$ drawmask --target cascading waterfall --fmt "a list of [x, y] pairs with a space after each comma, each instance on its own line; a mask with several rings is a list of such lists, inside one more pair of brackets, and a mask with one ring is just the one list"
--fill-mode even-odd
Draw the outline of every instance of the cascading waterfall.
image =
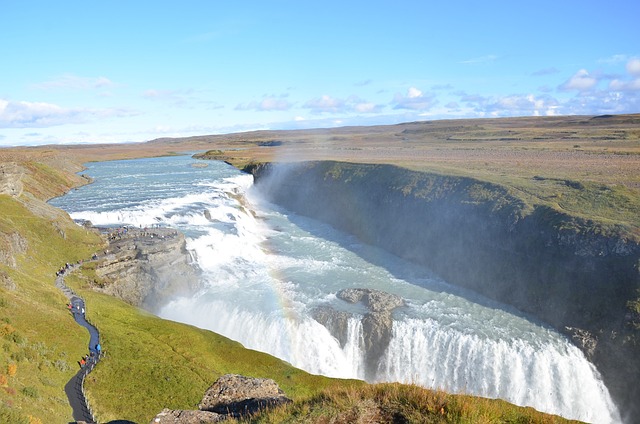
[[[607, 422], [616, 421], [615, 408], [603, 383], [599, 380], [597, 372], [576, 347], [563, 340], [547, 343], [533, 343], [524, 339], [506, 340], [492, 340], [442, 327], [435, 321], [410, 319], [395, 323], [393, 336], [387, 353], [379, 368], [379, 380], [413, 383], [456, 393], [470, 393], [491, 398], [501, 398], [518, 405], [531, 405], [540, 410], [589, 422]], [[566, 411], [576, 411], [573, 416]]]
[[[619, 414], [597, 372], [580, 351], [558, 333], [518, 315], [517, 311], [440, 281], [425, 270], [358, 241], [319, 222], [291, 215], [265, 202], [251, 191], [251, 177], [223, 164], [212, 161], [207, 168], [190, 166], [194, 161], [186, 156], [90, 164], [87, 172], [97, 181], [51, 202], [70, 212], [73, 218], [89, 220], [97, 225], [173, 226], [187, 235], [187, 247], [202, 270], [201, 290], [191, 296], [176, 299], [160, 308], [158, 315], [211, 330], [243, 343], [246, 347], [268, 352], [312, 373], [345, 378], [365, 378], [365, 356], [361, 318], [368, 312], [360, 305], [351, 305], [335, 297], [340, 288], [363, 287], [389, 292], [405, 298], [407, 305], [394, 311], [392, 337], [378, 365], [375, 381], [400, 381], [453, 392], [505, 399], [515, 404], [531, 406], [539, 410], [589, 422], [620, 422]], [[311, 317], [313, 308], [325, 305], [350, 314], [346, 328], [346, 342], [341, 345], [330, 331]]]

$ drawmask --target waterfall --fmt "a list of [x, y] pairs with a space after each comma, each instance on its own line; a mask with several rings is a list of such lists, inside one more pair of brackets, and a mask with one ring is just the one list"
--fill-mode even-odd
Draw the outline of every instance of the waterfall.
[[432, 320], [409, 319], [394, 322], [393, 335], [385, 356], [379, 365], [378, 380], [411, 383], [455, 393], [465, 393], [491, 398], [501, 398], [520, 406], [531, 406], [541, 411], [583, 421], [596, 423], [619, 422], [620, 418], [606, 388], [595, 369], [578, 349], [567, 341], [545, 344], [534, 343], [521, 339], [512, 340], [488, 339], [443, 327]]
[[[374, 381], [398, 381], [451, 392], [505, 399], [510, 402], [570, 418], [596, 423], [621, 422], [619, 414], [598, 374], [582, 353], [562, 335], [520, 316], [518, 312], [433, 278], [430, 272], [352, 238], [316, 221], [297, 217], [244, 194], [251, 184], [251, 177], [216, 162], [205, 168], [189, 167], [190, 158], [172, 157], [135, 161], [120, 161], [91, 164], [90, 173], [97, 181], [56, 200], [58, 205], [69, 211], [75, 219], [87, 219], [98, 225], [168, 225], [186, 233], [187, 247], [202, 270], [201, 292], [169, 302], [160, 309], [159, 316], [205, 328], [240, 342], [246, 347], [270, 353], [304, 370], [333, 377], [364, 379], [365, 357], [361, 319], [367, 311], [336, 298], [336, 293], [343, 288], [363, 287], [390, 292], [407, 300], [407, 306], [395, 312], [390, 342], [380, 359]], [[350, 314], [342, 343], [311, 315], [313, 308], [325, 305]]]

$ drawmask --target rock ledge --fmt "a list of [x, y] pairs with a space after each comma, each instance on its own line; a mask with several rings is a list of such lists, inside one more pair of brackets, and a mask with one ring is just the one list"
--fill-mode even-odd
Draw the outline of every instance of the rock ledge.
[[254, 378], [233, 374], [228, 374], [219, 378], [205, 393], [202, 400], [198, 406], [200, 410], [175, 410], [165, 409], [152, 419], [151, 424], [199, 424], [220, 422], [229, 418], [238, 418], [252, 414], [274, 406], [292, 402], [279, 387], [275, 381], [270, 379]]

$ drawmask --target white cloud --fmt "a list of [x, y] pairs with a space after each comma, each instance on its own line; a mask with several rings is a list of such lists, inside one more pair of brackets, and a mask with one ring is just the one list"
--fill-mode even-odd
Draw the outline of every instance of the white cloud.
[[587, 91], [591, 89], [596, 85], [598, 81], [595, 77], [591, 76], [587, 70], [581, 69], [568, 80], [564, 83], [559, 86], [559, 89], [566, 91], [571, 91], [576, 90], [582, 92]]
[[302, 107], [310, 109], [315, 113], [329, 113], [344, 112], [345, 102], [346, 101], [339, 99], [326, 95], [324, 95], [319, 98], [312, 99], [306, 102]]
[[56, 90], [60, 89], [69, 90], [79, 90], [102, 89], [115, 87], [118, 85], [104, 76], [94, 77], [83, 77], [71, 74], [65, 74], [63, 75], [44, 82], [33, 84], [32, 87], [36, 89], [47, 90]]
[[626, 66], [626, 69], [629, 74], [640, 77], [640, 58], [634, 58], [630, 60], [629, 61]]
[[373, 113], [377, 111], [378, 106], [374, 103], [362, 102], [363, 103], [358, 103], [354, 105], [354, 110], [360, 113]]
[[616, 91], [640, 91], [640, 58], [633, 58], [628, 61], [626, 65], [626, 70], [630, 75], [632, 79], [623, 79], [617, 78], [612, 80], [609, 85], [609, 89]]
[[75, 109], [65, 108], [55, 104], [40, 102], [14, 101], [0, 99], [0, 128], [38, 128], [81, 123], [100, 118], [107, 118], [132, 116], [137, 113], [124, 109], [113, 108], [109, 109], [93, 109], [79, 108]]
[[408, 91], [407, 97], [413, 99], [422, 97], [423, 95], [422, 91], [414, 87], [410, 87]]
[[395, 103], [394, 109], [404, 109], [422, 111], [430, 110], [437, 102], [434, 95], [426, 95], [420, 90], [414, 87], [410, 87], [408, 90], [406, 95], [397, 94], [395, 95], [392, 103]]
[[558, 114], [560, 104], [558, 100], [548, 95], [537, 96], [532, 94], [514, 94], [512, 95], [497, 97], [467, 96], [462, 100], [480, 116], [497, 116], [501, 117], [516, 116], [549, 116]]
[[640, 90], [640, 77], [630, 81], [626, 81], [618, 79], [615, 79], [610, 82], [609, 89], [616, 91], [636, 91]]

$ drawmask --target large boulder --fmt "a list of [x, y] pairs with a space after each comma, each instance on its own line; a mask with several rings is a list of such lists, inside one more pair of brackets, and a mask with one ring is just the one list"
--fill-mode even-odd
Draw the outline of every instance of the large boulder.
[[199, 270], [193, 262], [190, 254], [186, 248], [186, 241], [183, 234], [171, 228], [159, 228], [143, 230], [131, 228], [126, 231], [113, 231], [108, 235], [109, 241], [108, 255], [101, 258], [96, 267], [96, 274], [100, 279], [96, 288], [98, 290], [150, 311], [155, 312], [169, 300], [178, 296], [192, 294], [199, 286]]
[[206, 392], [199, 406], [199, 410], [213, 412], [238, 417], [255, 413], [269, 407], [291, 402], [285, 395], [274, 380], [269, 379], [245, 377], [241, 375], [228, 374], [219, 378]]

